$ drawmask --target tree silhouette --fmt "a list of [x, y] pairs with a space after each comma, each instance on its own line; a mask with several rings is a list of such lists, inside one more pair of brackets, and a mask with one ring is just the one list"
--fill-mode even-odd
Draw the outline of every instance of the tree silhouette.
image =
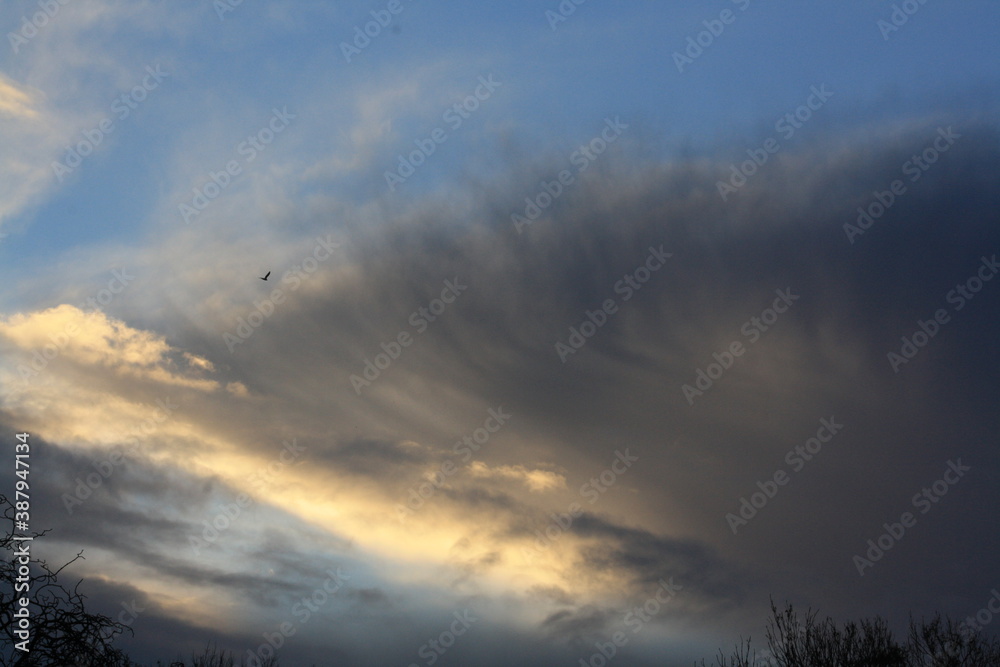
[[766, 634], [768, 647], [759, 654], [753, 650], [749, 639], [739, 644], [728, 658], [720, 651], [716, 659], [718, 667], [997, 667], [1000, 663], [1000, 642], [969, 631], [963, 631], [951, 620], [937, 615], [929, 621], [917, 622], [910, 618], [908, 642], [901, 644], [894, 639], [885, 620], [879, 617], [848, 622], [841, 628], [830, 617], [818, 622], [817, 612], [807, 611], [801, 619], [789, 603], [780, 613], [772, 599]]
[[[84, 595], [79, 592], [80, 580], [70, 589], [58, 582], [58, 578], [65, 568], [83, 557], [82, 550], [73, 559], [53, 571], [44, 560], [30, 558], [30, 589], [26, 592], [16, 590], [19, 563], [15, 557], [5, 557], [0, 566], [0, 667], [141, 667], [113, 645], [114, 640], [123, 633], [134, 634], [130, 627], [107, 616], [86, 611]], [[218, 649], [210, 644], [201, 655], [192, 655], [190, 667], [251, 667], [244, 659], [237, 662], [233, 653]], [[19, 608], [16, 600], [26, 596], [30, 601], [30, 633], [29, 652], [18, 650], [14, 612]], [[12, 555], [19, 546], [13, 531], [14, 506], [5, 495], [0, 494], [0, 505], [3, 509], [3, 518], [10, 521], [11, 530], [0, 533], [0, 545]], [[271, 657], [256, 662], [252, 667], [278, 667], [278, 659]], [[171, 662], [168, 667], [185, 667], [185, 662]], [[49, 530], [33, 534], [34, 538], [43, 537]], [[161, 662], [157, 662], [157, 667], [167, 667]]]
[[[44, 560], [30, 558], [29, 592], [18, 592], [15, 588], [18, 564], [12, 554], [19, 545], [13, 533], [14, 506], [6, 496], [0, 493], [0, 505], [3, 509], [3, 518], [11, 521], [11, 529], [0, 535], [0, 545], [11, 553], [0, 565], [0, 643], [0, 667], [29, 667], [58, 665], [68, 667], [126, 667], [132, 664], [124, 653], [112, 645], [115, 638], [125, 632], [132, 632], [128, 626], [104, 615], [87, 612], [84, 606], [85, 596], [79, 592], [80, 580], [70, 589], [59, 583], [58, 578], [65, 568], [83, 557], [83, 552], [53, 571]], [[29, 652], [18, 650], [15, 645], [19, 640], [15, 634], [17, 600], [20, 596], [30, 598], [30, 631]], [[36, 538], [46, 535], [46, 530], [32, 536]]]

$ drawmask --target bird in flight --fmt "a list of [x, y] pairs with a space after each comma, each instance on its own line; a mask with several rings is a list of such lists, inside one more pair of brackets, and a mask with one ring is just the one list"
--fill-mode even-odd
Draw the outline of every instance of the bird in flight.
[[259, 278], [262, 280], [267, 281], [268, 278], [271, 272], [269, 270], [266, 275], [262, 277]]

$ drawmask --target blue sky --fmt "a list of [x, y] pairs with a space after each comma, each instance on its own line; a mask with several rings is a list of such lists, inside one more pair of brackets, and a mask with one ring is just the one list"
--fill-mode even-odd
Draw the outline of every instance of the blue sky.
[[[995, 401], [997, 287], [989, 284], [901, 369], [886, 357], [996, 252], [998, 8], [990, 2], [585, 2], [552, 28], [559, 2], [486, 5], [399, 0], [401, 9], [348, 63], [343, 45], [389, 3], [243, 2], [220, 15], [212, 2], [67, 0], [36, 30], [21, 30], [40, 5], [18, 0], [0, 10], [6, 38], [0, 53], [0, 230], [0, 423], [5, 434], [30, 430], [38, 443], [38, 528], [54, 528], [38, 550], [52, 562], [88, 550], [78, 569], [100, 610], [137, 598], [146, 609], [121, 645], [145, 662], [189, 652], [211, 639], [244, 655], [340, 566], [351, 577], [281, 651], [283, 664], [426, 664], [420, 645], [466, 608], [483, 617], [441, 664], [579, 664], [667, 579], [685, 586], [616, 659], [621, 665], [688, 664], [761, 629], [770, 596], [847, 618], [882, 613], [898, 624], [911, 612], [975, 613], [994, 585], [996, 537], [982, 534], [998, 498]], [[889, 558], [861, 576], [851, 556], [962, 455], [975, 467]], [[726, 517], [832, 414], [849, 425], [745, 530], [732, 531]], [[948, 127], [960, 135], [869, 229], [854, 237], [844, 228]], [[65, 496], [145, 422], [128, 460], [71, 511]], [[499, 406], [516, 415], [452, 474], [442, 468]], [[255, 500], [221, 538], [195, 549], [191, 539], [245, 491]], [[782, 288], [803, 296], [751, 345], [741, 326], [764, 313]], [[731, 343], [748, 347], [696, 401], [683, 392]], [[524, 549], [575, 501], [585, 510], [554, 544], [529, 559]], [[726, 197], [719, 187], [773, 136], [781, 144]], [[569, 357], [556, 351], [610, 298], [607, 320]], [[435, 475], [444, 481], [408, 522], [397, 521], [400, 502]], [[401, 157], [434, 145], [403, 183], [386, 185]], [[616, 481], [591, 505], [581, 488], [610, 468]], [[650, 278], [626, 300], [614, 285], [642, 265]], [[781, 137], [776, 121], [814, 104], [792, 136]], [[35, 356], [71, 325], [77, 329], [43, 364]], [[609, 466], [628, 447], [643, 463], [619, 473]], [[61, 169], [70, 147], [98, 145], [73, 168]], [[679, 72], [675, 60], [700, 33], [704, 46]], [[294, 439], [306, 452], [277, 466], [282, 444]], [[883, 28], [903, 6], [915, 10], [895, 32]], [[660, 246], [673, 255], [654, 270], [646, 257]], [[543, 210], [523, 229], [527, 197]], [[564, 169], [573, 180], [541, 203]], [[580, 171], [579, 149], [602, 146]], [[449, 279], [469, 286], [444, 299]], [[164, 417], [157, 400], [181, 405]]]
[[[430, 67], [441, 94], [461, 91], [485, 71], [507, 82], [492, 114], [531, 145], [574, 142], [610, 113], [640, 122], [644, 130], [670, 146], [690, 142], [701, 149], [726, 150], [719, 143], [753, 136], [759, 128], [798, 105], [811, 84], [826, 82], [837, 92], [840, 114], [876, 115], [880, 106], [926, 105], [995, 81], [997, 62], [987, 55], [992, 34], [989, 20], [974, 20], [992, 11], [988, 4], [927, 5], [886, 42], [875, 22], [891, 16], [891, 3], [864, 6], [806, 3], [790, 8], [724, 3], [701, 7], [584, 3], [553, 31], [540, 8], [513, 4], [495, 10], [407, 3], [394, 21], [401, 33], [383, 32], [348, 65], [339, 48], [378, 6], [333, 7], [325, 3], [291, 3], [259, 16], [241, 5], [219, 20], [208, 4], [171, 18], [161, 29], [149, 24], [123, 34], [101, 49], [116, 65], [79, 71], [65, 67], [57, 76], [72, 77], [79, 95], [46, 91], [54, 106], [70, 116], [52, 141], [64, 147], [87, 127], [84, 114], [110, 114], [111, 102], [147, 64], [161, 63], [171, 76], [130, 118], [117, 123], [117, 131], [67, 184], [46, 177], [44, 201], [9, 217], [8, 226], [24, 225], [41, 215], [47, 233], [25, 238], [17, 255], [32, 263], [53, 249], [49, 236], [75, 244], [136, 233], [156, 223], [145, 214], [163, 194], [148, 184], [165, 181], [164, 168], [177, 157], [179, 143], [205, 138], [235, 145], [274, 104], [300, 108], [303, 125], [318, 128], [296, 153], [306, 160], [318, 160], [320, 152], [353, 150], [338, 138], [346, 123], [359, 122], [349, 100], [360, 92], [394, 85]], [[41, 61], [60, 58], [52, 49], [59, 26], [55, 20], [16, 54], [5, 52], [5, 71], [28, 84], [40, 75]], [[737, 20], [681, 75], [671, 55], [727, 8]], [[401, 136], [418, 135], [437, 111], [434, 107], [392, 117]], [[441, 158], [455, 168], [469, 161], [477, 148], [471, 136], [458, 138]], [[112, 9], [94, 27], [95, 35], [127, 20]], [[12, 3], [8, 10], [13, 25], [33, 5]], [[73, 216], [73, 207], [85, 203], [86, 220]], [[89, 48], [88, 34], [80, 30], [78, 48]], [[391, 160], [393, 146], [385, 146], [379, 157]]]

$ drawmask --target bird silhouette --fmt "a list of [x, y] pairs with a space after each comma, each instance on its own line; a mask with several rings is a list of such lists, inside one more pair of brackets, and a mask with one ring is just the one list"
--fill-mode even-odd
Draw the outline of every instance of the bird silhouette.
[[269, 270], [266, 275], [264, 277], [260, 277], [261, 280], [267, 281], [268, 278], [271, 272]]

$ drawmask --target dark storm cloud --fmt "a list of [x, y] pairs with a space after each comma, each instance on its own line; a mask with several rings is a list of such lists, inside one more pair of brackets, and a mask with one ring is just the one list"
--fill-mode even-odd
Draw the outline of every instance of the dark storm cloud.
[[[596, 358], [624, 368], [654, 369], [669, 375], [676, 386], [705, 352], [695, 333], [727, 335], [764, 307], [772, 290], [788, 287], [805, 296], [795, 307], [794, 324], [807, 344], [818, 345], [817, 329], [828, 324], [839, 339], [865, 343], [857, 350], [875, 366], [894, 340], [901, 318], [921, 316], [915, 300], [947, 289], [947, 281], [961, 276], [962, 261], [970, 272], [989, 245], [984, 243], [991, 203], [984, 188], [996, 166], [987, 148], [993, 138], [988, 130], [962, 127], [962, 141], [852, 247], [841, 228], [856, 217], [855, 209], [899, 175], [900, 166], [933, 135], [934, 125], [889, 142], [876, 160], [839, 149], [835, 141], [779, 156], [726, 204], [716, 194], [715, 183], [726, 171], [702, 166], [652, 168], [626, 183], [614, 173], [587, 180], [519, 236], [508, 221], [521, 193], [469, 206], [460, 220], [442, 206], [427, 205], [424, 211], [381, 226], [377, 238], [359, 231], [351, 241], [363, 280], [347, 294], [322, 298], [256, 335], [269, 338], [262, 348], [310, 349], [320, 331], [326, 331], [326, 381], [349, 389], [348, 379], [402, 330], [414, 334], [415, 342], [363, 395], [371, 402], [387, 406], [377, 388], [405, 370], [427, 382], [463, 385], [488, 402], [513, 396], [524, 399], [521, 413], [563, 423], [574, 413], [598, 414], [622, 392], [594, 380]], [[586, 346], [562, 365], [553, 347], [607, 298], [618, 298], [621, 308]], [[615, 283], [642, 263], [652, 245], [674, 255], [627, 305], [614, 291]], [[419, 335], [408, 319], [440, 294], [444, 281], [457, 279], [470, 287]], [[889, 233], [905, 219], [905, 234]], [[296, 353], [279, 359], [297, 366]], [[591, 391], [572, 391], [583, 384]]]
[[[743, 596], [738, 576], [732, 565], [719, 558], [712, 549], [692, 540], [678, 540], [655, 535], [647, 531], [628, 527], [590, 513], [583, 513], [571, 521], [565, 532], [586, 542], [580, 550], [581, 562], [575, 565], [589, 570], [621, 572], [627, 576], [633, 593], [641, 594], [664, 578], [676, 577], [684, 582], [689, 595], [697, 595], [702, 603], [736, 602]], [[551, 515], [506, 495], [490, 495], [474, 488], [462, 491], [447, 490], [442, 493], [453, 501], [460, 503], [471, 512], [505, 513], [510, 520], [498, 539], [513, 537], [542, 540], [543, 551], [554, 540], [537, 537], [555, 522]]]
[[704, 546], [693, 541], [675, 540], [656, 536], [644, 530], [633, 529], [614, 524], [593, 515], [584, 514], [573, 525], [572, 532], [584, 538], [592, 538], [595, 542], [581, 550], [588, 567], [595, 569], [623, 570], [632, 574], [634, 587], [643, 594], [662, 579], [683, 581], [687, 595], [703, 595], [711, 599], [738, 602], [743, 597], [738, 577]]
[[[576, 551], [561, 564], [564, 585], [516, 591], [558, 606], [538, 626], [538, 634], [575, 643], [603, 638], [628, 600], [669, 577], [686, 587], [673, 612], [702, 617], [717, 613], [739, 625], [766, 608], [768, 596], [823, 606], [824, 613], [859, 616], [879, 607], [903, 622], [906, 612], [968, 614], [994, 585], [999, 537], [988, 529], [1000, 498], [996, 398], [1000, 281], [988, 282], [959, 309], [947, 296], [1000, 252], [1000, 134], [995, 127], [959, 115], [910, 120], [884, 135], [828, 131], [782, 151], [724, 203], [716, 184], [729, 176], [729, 160], [687, 159], [652, 165], [624, 141], [519, 235], [509, 218], [551, 173], [535, 164], [510, 164], [510, 180], [471, 185], [460, 199], [422, 201], [403, 213], [386, 203], [383, 220], [347, 219], [348, 270], [313, 291], [303, 290], [231, 355], [217, 331], [183, 330], [176, 335], [178, 347], [196, 350], [260, 398], [277, 403], [310, 453], [309, 472], [328, 470], [371, 481], [392, 504], [403, 501], [411, 485], [452, 457], [451, 447], [483, 421], [488, 406], [502, 405], [515, 416], [474, 457], [488, 466], [558, 467], [567, 480], [566, 490], [541, 495], [470, 474], [467, 461], [427, 502], [418, 521], [457, 521], [468, 535], [439, 554], [449, 569], [435, 584], [456, 589], [480, 575], [504, 571], [504, 546], [528, 540], [571, 501], [585, 508], [565, 539]], [[60, 519], [56, 499], [88, 461], [53, 453], [54, 484], [42, 496], [63, 540], [105, 548], [185, 581], [237, 589], [265, 609], [304, 591], [323, 570], [294, 548], [288, 529], [275, 527], [251, 560], [283, 573], [278, 577], [222, 573], [165, 554], [156, 545], [184, 539], [198, 521], [150, 516], [120, 504], [141, 489], [158, 501], [199, 509], [227, 489], [130, 464], [84, 507], [95, 526]], [[850, 559], [874, 539], [959, 457], [973, 469], [861, 578]], [[189, 409], [200, 419], [247, 443], [277, 442], [273, 408], [221, 410], [214, 400]], [[734, 535], [726, 518], [780, 469], [792, 479]], [[619, 309], [564, 364], [554, 346], [611, 298]], [[940, 308], [951, 318], [897, 373], [886, 358]], [[843, 229], [897, 178], [907, 190], [852, 244]], [[949, 125], [962, 137], [916, 181], [909, 181], [903, 167]], [[414, 339], [359, 395], [349, 380], [402, 331]], [[604, 471], [624, 447], [640, 459], [590, 506], [577, 490]], [[746, 349], [691, 405], [681, 390], [736, 341]], [[594, 605], [581, 600], [579, 590], [594, 572], [627, 582], [620, 604]], [[627, 302], [615, 286], [661, 247], [672, 255]], [[365, 585], [349, 598], [370, 613], [396, 614], [391, 587]], [[815, 435], [824, 418], [844, 428], [797, 471], [788, 457]], [[392, 644], [393, 657], [409, 660], [434, 624], [430, 619]], [[420, 312], [443, 294], [447, 280], [469, 286], [432, 321]], [[783, 294], [797, 297], [766, 331], [751, 324]], [[506, 636], [499, 624], [480, 626], [474, 654]], [[517, 664], [547, 664], [540, 649], [516, 657]]]
[[543, 621], [541, 628], [553, 638], [563, 641], [576, 648], [586, 644], [590, 638], [606, 632], [606, 628], [612, 625], [617, 619], [618, 614], [610, 610], [604, 610], [588, 606], [574, 611], [568, 610], [562, 610], [554, 613]]
[[[806, 590], [812, 587], [797, 577], [833, 576], [859, 596], [875, 595], [880, 584], [860, 583], [849, 558], [910, 500], [949, 457], [967, 455], [978, 463], [977, 498], [996, 502], [987, 485], [996, 468], [992, 380], [983, 370], [996, 365], [997, 291], [991, 282], [958, 312], [945, 296], [1000, 250], [997, 131], [965, 117], [936, 116], [861, 142], [849, 134], [826, 134], [779, 154], [724, 203], [716, 183], [729, 175], [728, 162], [694, 161], [636, 168], [624, 146], [519, 235], [509, 220], [533, 191], [493, 186], [452, 205], [430, 202], [419, 211], [380, 223], [377, 233], [348, 229], [361, 277], [346, 291], [312, 295], [296, 312], [258, 333], [260, 349], [309, 349], [317, 332], [324, 331], [323, 386], [341, 396], [333, 411], [395, 414], [390, 393], [417, 381], [428, 409], [447, 404], [426, 390], [455, 387], [483, 404], [505, 404], [531, 432], [563, 444], [543, 454], [569, 470], [571, 488], [594, 473], [596, 463], [625, 443], [647, 459], [631, 480], [648, 491], [647, 504], [669, 506], [694, 538], [721, 544], [724, 554], [758, 570], [753, 586], [783, 589], [774, 553], [794, 554], [804, 565], [786, 575]], [[785, 454], [814, 434], [820, 419], [832, 417], [849, 424], [829, 452], [799, 475], [744, 533], [732, 536], [723, 518], [767, 476], [786, 465]], [[638, 537], [638, 533], [590, 554], [604, 565], [644, 577], [670, 561], [669, 537]], [[414, 334], [414, 343], [357, 398], [347, 379], [402, 330]], [[940, 307], [953, 315], [926, 349], [894, 373], [886, 356]], [[735, 340], [748, 351], [691, 406], [680, 390]], [[554, 347], [609, 297], [620, 307], [581, 349], [562, 363]], [[906, 182], [906, 192], [852, 245], [844, 228], [897, 178]], [[613, 287], [660, 246], [673, 255], [626, 304]], [[444, 281], [457, 279], [469, 286], [422, 334], [408, 323], [411, 315], [440, 295]], [[962, 137], [914, 182], [902, 168], [950, 125]], [[798, 296], [792, 307], [752, 345], [741, 329], [776, 300], [775, 289]], [[311, 374], [293, 352], [292, 357], [240, 359], [245, 373]], [[505, 510], [512, 499], [486, 489], [439, 490], [446, 501]], [[345, 448], [353, 470], [371, 470], [391, 451], [392, 466], [404, 459], [391, 445], [367, 449]], [[971, 569], [946, 587], [975, 593], [989, 582]], [[982, 520], [957, 507], [940, 512], [977, 534]], [[519, 461], [521, 449], [486, 452], [487, 460]], [[930, 519], [919, 552], [935, 543]], [[439, 434], [434, 445], [447, 447], [459, 433]], [[810, 543], [780, 528], [809, 529]], [[887, 565], [885, 577], [906, 577], [906, 569]], [[715, 582], [715, 590], [727, 598], [738, 587]], [[986, 546], [975, 549], [986, 571]]]
[[316, 460], [330, 463], [339, 469], [351, 474], [362, 475], [383, 479], [397, 479], [401, 470], [411, 472], [419, 466], [441, 461], [442, 456], [419, 446], [405, 446], [404, 444], [364, 438], [358, 438], [333, 447], [326, 447], [317, 455]]

